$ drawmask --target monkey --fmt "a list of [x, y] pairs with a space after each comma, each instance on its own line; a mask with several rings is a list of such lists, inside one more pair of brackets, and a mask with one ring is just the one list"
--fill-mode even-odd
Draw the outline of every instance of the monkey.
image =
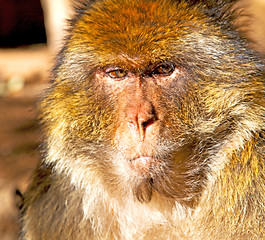
[[33, 181], [24, 195], [21, 222], [21, 240], [119, 239], [123, 240], [140, 239], [214, 240], [244, 240], [265, 239], [265, 179], [264, 144], [265, 108], [264, 63], [261, 56], [249, 47], [249, 42], [234, 23], [242, 11], [234, 7], [237, 1], [213, 0], [96, 0], [82, 2], [69, 25], [68, 34], [51, 74], [52, 82], [39, 104], [41, 122], [43, 127], [43, 157], [33, 175]]

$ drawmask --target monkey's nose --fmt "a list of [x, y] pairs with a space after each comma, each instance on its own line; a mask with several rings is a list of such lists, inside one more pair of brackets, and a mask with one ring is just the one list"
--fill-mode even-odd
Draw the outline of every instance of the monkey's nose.
[[146, 133], [148, 130], [153, 124], [157, 119], [153, 106], [149, 103], [147, 104], [142, 105], [139, 107], [131, 107], [128, 109], [127, 116], [128, 125], [131, 130], [139, 135], [140, 141], [142, 141], [145, 139]]

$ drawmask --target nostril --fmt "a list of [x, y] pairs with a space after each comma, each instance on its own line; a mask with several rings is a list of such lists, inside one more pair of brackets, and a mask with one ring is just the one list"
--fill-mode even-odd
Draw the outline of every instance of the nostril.
[[149, 125], [152, 125], [155, 121], [156, 120], [155, 117], [153, 117], [147, 120], [142, 122], [141, 125], [144, 131]]
[[128, 124], [129, 128], [133, 130], [134, 131], [138, 131], [139, 129], [138, 121], [136, 119], [135, 121], [131, 120], [132, 121], [128, 121]]

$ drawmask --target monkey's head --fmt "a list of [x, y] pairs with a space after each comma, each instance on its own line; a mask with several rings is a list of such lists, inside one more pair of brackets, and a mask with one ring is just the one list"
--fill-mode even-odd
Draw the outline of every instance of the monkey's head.
[[177, 200], [185, 204], [193, 203], [199, 195], [207, 178], [211, 162], [211, 155], [216, 154], [215, 146], [224, 144], [236, 132], [239, 126], [244, 127], [243, 119], [250, 118], [256, 103], [253, 95], [257, 93], [257, 83], [254, 71], [257, 67], [244, 51], [243, 42], [232, 28], [228, 5], [220, 7], [210, 1], [130, 0], [106, 0], [88, 4], [72, 22], [69, 36], [61, 53], [54, 71], [54, 82], [42, 104], [44, 122], [46, 127], [48, 152], [46, 161], [53, 164], [56, 169], [71, 176], [72, 181], [86, 188], [91, 183], [107, 186], [109, 194], [133, 195], [140, 201], [150, 201], [154, 192], [164, 197]]

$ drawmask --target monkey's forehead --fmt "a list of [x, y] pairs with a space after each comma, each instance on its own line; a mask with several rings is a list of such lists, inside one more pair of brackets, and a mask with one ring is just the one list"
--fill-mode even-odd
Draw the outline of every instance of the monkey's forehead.
[[92, 52], [104, 61], [110, 60], [110, 56], [115, 56], [116, 62], [119, 56], [122, 59], [129, 59], [142, 62], [148, 60], [148, 58], [153, 59], [157, 56], [159, 58], [168, 57], [173, 46], [177, 44], [181, 45], [182, 37], [190, 32], [196, 31], [197, 27], [205, 24], [205, 18], [201, 12], [195, 7], [191, 7], [184, 1], [150, 0], [140, 1], [141, 0], [132, 1], [126, 0], [122, 1], [108, 0], [97, 2], [84, 12], [84, 13], [74, 24], [73, 29], [73, 33], [69, 42], [69, 48], [82, 49], [82, 51]]

